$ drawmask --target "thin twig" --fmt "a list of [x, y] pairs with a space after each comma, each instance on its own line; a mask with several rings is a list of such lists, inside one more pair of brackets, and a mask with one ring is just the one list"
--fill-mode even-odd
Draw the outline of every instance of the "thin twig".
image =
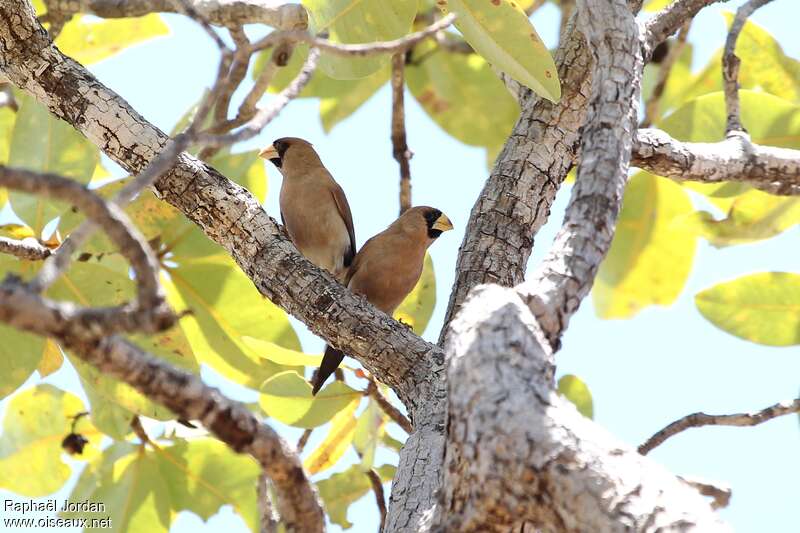
[[383, 483], [378, 473], [374, 469], [370, 469], [365, 472], [370, 481], [379, 511], [380, 515], [380, 523], [378, 533], [381, 533], [384, 529], [387, 514], [387, 510], [385, 500], [385, 496], [383, 488]]
[[370, 378], [366, 393], [374, 399], [385, 413], [407, 433], [411, 434], [413, 430], [413, 426], [407, 417], [402, 414], [380, 391], [374, 379]]
[[134, 415], [131, 420], [130, 425], [134, 433], [140, 440], [142, 444], [152, 444], [151, 440], [142, 426], [141, 421], [138, 415]]
[[686, 21], [691, 19], [703, 8], [721, 0], [675, 0], [645, 22], [645, 33], [644, 62], [649, 61], [650, 56], [657, 46], [678, 30]]
[[747, 132], [741, 123], [740, 110], [740, 104], [738, 90], [738, 76], [740, 64], [740, 59], [735, 54], [736, 41], [746, 21], [753, 12], [762, 6], [770, 2], [772, 0], [751, 0], [738, 9], [726, 40], [722, 61], [722, 70], [724, 85], [727, 117], [726, 134], [736, 131]]
[[314, 429], [306, 429], [301, 436], [298, 441], [296, 445], [296, 450], [298, 454], [302, 453]]
[[252, 46], [255, 51], [268, 48], [282, 42], [306, 43], [313, 47], [336, 55], [347, 56], [367, 56], [383, 54], [392, 54], [406, 51], [418, 43], [450, 25], [455, 21], [456, 15], [451, 13], [422, 30], [407, 35], [401, 38], [388, 41], [367, 43], [349, 44], [336, 43], [327, 39], [314, 36], [305, 31], [278, 31], [270, 33]]
[[2, 236], [0, 236], [0, 252], [13, 255], [21, 259], [30, 260], [44, 260], [52, 254], [51, 250], [32, 237], [28, 237], [22, 240], [18, 240]]
[[684, 50], [692, 21], [690, 19], [685, 22], [680, 31], [677, 38], [671, 45], [665, 58], [660, 64], [656, 83], [650, 96], [645, 105], [645, 116], [640, 127], [646, 128], [653, 124], [660, 117], [660, 108], [661, 100], [672, 70], [673, 66]]
[[780, 416], [800, 412], [800, 398], [790, 402], [781, 402], [756, 412], [724, 415], [711, 415], [700, 412], [688, 415], [670, 424], [652, 436], [638, 448], [639, 453], [644, 455], [671, 437], [687, 429], [711, 425], [730, 426], [752, 426], [760, 424]]
[[133, 225], [123, 211], [114, 204], [106, 201], [74, 180], [53, 174], [41, 174], [25, 170], [0, 166], [0, 185], [31, 194], [67, 201], [83, 212], [92, 221], [102, 227], [111, 240], [118, 246], [121, 253], [129, 260], [136, 277], [138, 294], [138, 306], [143, 309], [153, 309], [162, 305], [165, 300], [158, 281], [158, 263], [145, 239]]
[[[177, 157], [188, 144], [188, 138], [180, 135], [168, 142], [164, 149], [155, 157], [141, 173], [122, 188], [112, 201], [120, 210], [126, 205], [143, 189], [150, 185], [171, 167]], [[65, 272], [71, 261], [72, 255], [93, 233], [97, 229], [91, 221], [86, 221], [70, 234], [59, 247], [55, 253], [46, 260], [36, 277], [31, 283], [31, 287], [38, 292], [44, 291], [56, 281], [61, 274]], [[72, 181], [79, 187], [79, 183]]]
[[214, 118], [215, 123], [224, 122], [227, 118], [230, 104], [233, 94], [244, 79], [246, 75], [252, 52], [250, 49], [250, 43], [242, 27], [228, 29], [232, 39], [236, 45], [233, 62], [225, 82], [221, 89], [215, 105]]
[[392, 96], [391, 135], [394, 159], [398, 162], [400, 170], [400, 186], [399, 201], [401, 214], [411, 207], [411, 179], [409, 162], [413, 154], [409, 149], [407, 145], [404, 106], [404, 80], [405, 54], [397, 53], [392, 58], [392, 74], [391, 78]]
[[[220, 134], [227, 132], [244, 124], [255, 116], [257, 111], [256, 105], [267, 90], [279, 67], [285, 65], [292, 53], [294, 45], [290, 43], [285, 43], [275, 47], [270, 60], [261, 72], [250, 90], [244, 99], [237, 112], [236, 117], [214, 125], [208, 129], [208, 133]], [[201, 154], [201, 159], [204, 158], [205, 149]]]
[[312, 48], [300, 72], [287, 87], [274, 97], [269, 104], [257, 112], [255, 116], [236, 132], [222, 135], [216, 135], [204, 132], [197, 135], [196, 142], [202, 145], [218, 147], [228, 145], [249, 139], [260, 133], [262, 129], [276, 117], [290, 101], [297, 97], [310, 80], [312, 75], [316, 68], [319, 55], [319, 49]]

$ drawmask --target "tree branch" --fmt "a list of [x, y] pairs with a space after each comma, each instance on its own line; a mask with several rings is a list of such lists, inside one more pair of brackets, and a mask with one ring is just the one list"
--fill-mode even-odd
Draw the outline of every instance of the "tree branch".
[[[308, 325], [312, 331], [336, 347], [356, 357], [373, 375], [394, 388], [411, 413], [419, 406], [427, 407], [432, 386], [439, 378], [443, 355], [439, 348], [422, 340], [405, 327], [334, 281], [330, 275], [317, 268], [299, 254], [278, 225], [268, 216], [254, 197], [211, 167], [183, 152], [174, 166], [156, 181], [155, 186], [160, 197], [180, 210], [212, 239], [226, 249], [263, 295]], [[56, 115], [71, 124], [130, 173], [138, 173], [163, 150], [168, 138], [84, 68], [65, 56], [55, 47], [34, 16], [29, 4], [20, 0], [0, 2], [0, 67], [17, 86], [36, 97]]]
[[515, 290], [487, 284], [474, 290], [451, 325], [448, 346], [449, 427], [442, 487], [443, 506], [434, 521], [433, 531], [506, 531], [523, 520], [532, 524], [532, 531], [565, 532], [682, 531], [729, 532], [698, 492], [585, 417], [553, 389], [554, 360], [548, 343], [531, 313]]
[[393, 148], [393, 157], [398, 162], [400, 170], [400, 188], [399, 201], [401, 214], [411, 207], [411, 179], [409, 162], [413, 154], [408, 148], [406, 136], [404, 105], [404, 82], [405, 54], [398, 53], [392, 56], [392, 73], [391, 77], [392, 97], [391, 137]]
[[747, 135], [730, 135], [725, 140], [715, 143], [691, 143], [678, 141], [659, 129], [640, 129], [635, 136], [631, 161], [633, 165], [658, 175], [678, 180], [695, 181], [710, 183], [729, 181], [744, 182], [773, 194], [786, 195], [800, 195], [800, 151], [790, 149], [762, 146], [751, 143]]
[[217, 437], [239, 453], [248, 453], [256, 459], [276, 486], [280, 495], [279, 510], [288, 530], [298, 532], [315, 532], [324, 530], [324, 515], [315, 491], [306, 477], [299, 459], [287, 443], [268, 426], [260, 422], [243, 404], [229, 400], [195, 376], [178, 369], [144, 352], [124, 339], [112, 336], [97, 336], [91, 323], [65, 316], [52, 308], [40, 297], [29, 292], [23, 285], [12, 279], [0, 284], [0, 321], [26, 331], [53, 338], [104, 373], [129, 384], [152, 400], [168, 408], [181, 418], [199, 420]]
[[638, 448], [640, 454], [645, 455], [671, 437], [687, 429], [711, 425], [730, 426], [752, 426], [760, 424], [780, 416], [800, 412], [800, 398], [793, 401], [781, 402], [756, 412], [724, 415], [711, 415], [699, 412], [688, 415], [670, 424], [652, 436]]
[[725, 2], [729, 0], [675, 0], [653, 16], [645, 23], [645, 61], [649, 60], [650, 55], [656, 47], [690, 20], [704, 7], [720, 1]]
[[573, 16], [555, 56], [562, 85], [562, 97], [558, 105], [536, 97], [527, 87], [521, 87], [519, 98], [521, 114], [509, 138], [498, 157], [481, 193], [472, 209], [458, 256], [454, 283], [438, 344], [443, 345], [448, 325], [471, 289], [480, 284], [493, 283], [511, 287], [523, 282], [525, 268], [532, 249], [535, 235], [547, 220], [555, 195], [577, 156], [580, 128], [585, 118], [587, 100], [592, 82], [591, 53], [582, 34], [576, 28]]
[[563, 224], [548, 254], [528, 281], [518, 286], [518, 291], [531, 308], [553, 348], [557, 349], [567, 323], [591, 288], [598, 269], [610, 246], [626, 183], [633, 134], [635, 130], [643, 62], [638, 28], [628, 7], [621, 1], [612, 1], [617, 18], [593, 15], [611, 8], [596, 0], [583, 0], [578, 10], [584, 34], [590, 42], [595, 61], [591, 99], [581, 141], [581, 160]]
[[383, 411], [408, 434], [413, 433], [413, 428], [411, 422], [382, 394], [374, 380], [370, 378], [367, 390], [367, 394], [374, 399]]
[[48, 248], [39, 243], [37, 239], [30, 237], [20, 240], [12, 239], [4, 236], [0, 236], [0, 252], [10, 254], [25, 260], [41, 260], [45, 259], [51, 255], [52, 251]]
[[[213, 24], [228, 27], [246, 24], [265, 24], [278, 29], [303, 29], [307, 27], [307, 14], [302, 5], [269, 0], [189, 0], [190, 5], [202, 16]], [[118, 18], [139, 17], [153, 12], [174, 13], [184, 13], [182, 0], [47, 0], [48, 12], [70, 15], [79, 12], [90, 13], [103, 18]]]
[[383, 483], [377, 472], [373, 469], [370, 469], [365, 472], [370, 481], [379, 511], [380, 519], [378, 531], [380, 533], [384, 531], [387, 513], [385, 498], [383, 487]]
[[665, 41], [665, 43], [672, 42], [666, 56], [660, 64], [657, 79], [650, 96], [645, 105], [645, 116], [640, 126], [644, 128], [650, 127], [654, 122], [660, 118], [660, 108], [661, 100], [672, 70], [672, 68], [684, 49], [687, 41], [688, 35], [691, 25], [691, 20], [687, 20], [681, 28], [677, 38], [673, 41]]
[[[0, 165], [0, 185], [27, 193], [70, 202], [96, 224], [102, 227], [111, 240], [117, 245], [121, 253], [130, 263], [137, 281], [137, 302], [129, 311], [141, 324], [142, 329], [149, 331], [159, 331], [172, 326], [176, 318], [167, 305], [158, 280], [158, 263], [146, 240], [132, 224], [126, 215], [116, 205], [109, 203], [74, 180], [51, 174], [40, 174], [20, 169], [13, 169]], [[119, 310], [128, 310], [128, 306], [121, 306]]]
[[406, 51], [418, 43], [434, 35], [454, 22], [456, 15], [451, 13], [424, 29], [390, 41], [352, 44], [342, 44], [327, 39], [314, 36], [305, 31], [283, 31], [271, 33], [264, 37], [253, 45], [254, 52], [285, 42], [294, 43], [306, 43], [315, 48], [337, 55], [346, 56], [367, 56], [385, 54], [393, 54]]
[[738, 80], [740, 60], [735, 54], [736, 41], [747, 19], [756, 10], [772, 0], [750, 0], [738, 9], [726, 39], [722, 60], [722, 74], [724, 82], [724, 88], [727, 114], [726, 129], [726, 134], [736, 131], [747, 132], [741, 123]]

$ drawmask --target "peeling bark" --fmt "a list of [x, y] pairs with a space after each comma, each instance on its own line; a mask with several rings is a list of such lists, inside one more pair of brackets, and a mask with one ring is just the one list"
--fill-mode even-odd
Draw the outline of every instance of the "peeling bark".
[[554, 363], [549, 344], [526, 305], [513, 289], [484, 285], [475, 290], [451, 325], [448, 345], [449, 421], [444, 483], [444, 508], [434, 532], [507, 532], [520, 521], [528, 521], [536, 530], [573, 532], [684, 531], [710, 532], [729, 531], [696, 490], [577, 412], [574, 406], [555, 392], [553, 383]]

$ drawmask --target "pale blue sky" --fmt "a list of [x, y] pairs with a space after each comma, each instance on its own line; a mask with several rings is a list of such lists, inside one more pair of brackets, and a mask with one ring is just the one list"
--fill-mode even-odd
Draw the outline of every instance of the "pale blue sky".
[[[704, 288], [748, 273], [767, 270], [800, 271], [797, 226], [776, 238], [759, 243], [718, 250], [702, 243], [698, 246], [694, 267], [681, 298], [670, 308], [649, 308], [630, 321], [602, 321], [596, 318], [590, 301], [586, 301], [571, 322], [558, 357], [559, 373], [575, 373], [587, 383], [595, 399], [595, 420], [628, 444], [636, 445], [669, 422], [693, 411], [725, 413], [756, 409], [796, 396], [800, 385], [800, 348], [768, 348], [739, 340], [714, 328], [697, 313], [692, 296]], [[732, 485], [732, 505], [721, 513], [739, 532], [797, 532], [798, 480], [800, 476], [800, 431], [797, 418], [791, 415], [755, 428], [706, 428], [691, 430], [657, 448], [650, 456], [677, 474], [707, 478]], [[385, 86], [356, 113], [327, 135], [321, 129], [316, 100], [295, 101], [257, 138], [242, 147], [253, 148], [282, 136], [300, 136], [311, 140], [346, 192], [353, 211], [359, 245], [391, 222], [397, 211], [397, 166], [392, 158], [389, 134], [390, 92]], [[219, 54], [199, 27], [177, 16], [165, 16], [173, 34], [129, 50], [90, 69], [162, 130], [169, 131], [180, 115], [197, 100], [214, 75]], [[453, 276], [455, 259], [471, 207], [487, 176], [484, 151], [463, 145], [440, 130], [408, 94], [407, 101], [408, 142], [415, 155], [411, 163], [414, 203], [438, 206], [451, 218], [457, 230], [444, 235], [431, 249], [437, 275], [437, 308], [425, 338], [436, 340]], [[800, 58], [800, 41], [796, 35], [800, 4], [786, 0], [765, 6], [752, 18], [777, 36], [788, 54]], [[689, 40], [695, 45], [695, 67], [701, 66], [724, 41], [724, 26], [719, 5], [705, 9], [694, 22]], [[172, 531], [236, 531], [245, 526], [228, 509], [205, 524], [185, 512], [175, 523]], [[566, 187], [559, 193], [548, 225], [538, 234], [530, 268], [546, 251], [561, 220], [570, 189]], [[371, 493], [349, 510], [354, 532], [375, 532], [377, 514]], [[548, 5], [534, 16], [535, 26], [547, 44], [554, 45], [558, 23], [555, 8]], [[269, 188], [266, 210], [277, 219], [277, 194], [281, 176], [268, 164]], [[323, 343], [296, 324], [306, 351], [319, 351]], [[75, 376], [64, 370], [47, 381], [73, 386]], [[316, 431], [309, 450], [325, 431]], [[731, 10], [743, 2], [735, 1], [723, 6]], [[284, 433], [293, 440], [298, 432], [290, 429]], [[241, 392], [229, 387], [225, 390], [238, 396]], [[206, 372], [208, 380], [219, 381]]]

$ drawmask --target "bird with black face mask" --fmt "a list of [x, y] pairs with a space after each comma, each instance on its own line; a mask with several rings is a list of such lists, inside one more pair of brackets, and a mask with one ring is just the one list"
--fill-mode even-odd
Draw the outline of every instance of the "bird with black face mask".
[[[357, 254], [343, 281], [353, 293], [364, 295], [367, 300], [383, 312], [391, 315], [413, 289], [418, 281], [422, 272], [426, 250], [443, 232], [453, 229], [451, 222], [440, 210], [425, 206], [418, 206], [409, 209], [385, 230], [368, 240]], [[326, 380], [336, 369], [344, 358], [343, 352], [328, 346], [313, 385], [312, 394], [316, 395]]]
[[344, 192], [322, 163], [320, 157], [308, 141], [298, 138], [287, 137], [275, 140], [273, 144], [260, 151], [259, 156], [272, 162], [281, 172], [283, 176], [279, 200], [282, 221], [293, 244], [304, 256], [317, 266], [327, 270], [341, 282], [354, 257], [356, 250], [354, 230], [351, 211]]

